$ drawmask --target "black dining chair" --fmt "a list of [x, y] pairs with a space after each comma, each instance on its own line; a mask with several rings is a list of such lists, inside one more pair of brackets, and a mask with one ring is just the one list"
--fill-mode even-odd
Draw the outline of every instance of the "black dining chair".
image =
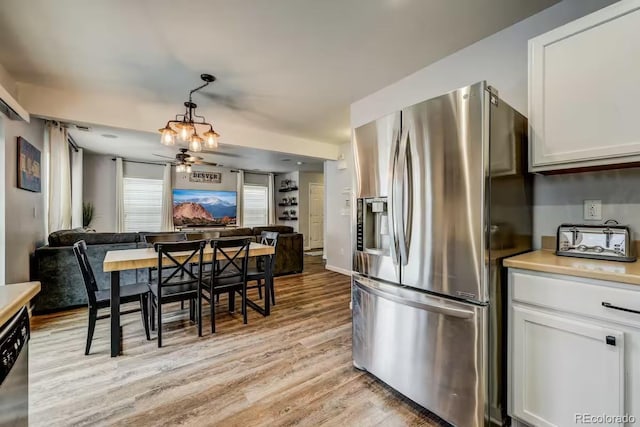
[[[73, 251], [81, 272], [87, 294], [89, 314], [87, 337], [85, 351], [85, 355], [89, 354], [96, 323], [97, 320], [109, 318], [109, 314], [102, 315], [98, 316], [98, 310], [104, 308], [110, 307], [110, 291], [98, 289], [97, 284], [87, 253], [87, 246], [85, 241], [81, 240], [73, 245]], [[121, 303], [140, 301], [140, 308], [121, 312], [120, 315], [136, 312], [142, 312], [142, 320], [147, 340], [150, 340], [150, 336], [148, 320], [148, 302], [149, 290], [147, 284], [142, 283], [138, 284], [120, 285], [120, 299]]]
[[[187, 237], [186, 233], [146, 233], [142, 236], [145, 243], [152, 247], [157, 243], [164, 242], [178, 242], [187, 241]], [[153, 272], [157, 271], [156, 267], [148, 268], [148, 279], [151, 284], [153, 277]], [[181, 309], [184, 309], [184, 300], [181, 303]]]
[[[195, 301], [202, 281], [203, 251], [208, 241], [202, 241], [177, 242], [169, 243], [163, 242], [155, 243], [154, 247], [158, 254], [157, 278], [149, 283], [150, 296], [151, 326], [157, 321], [157, 329], [158, 347], [162, 347], [162, 304], [174, 302]], [[195, 306], [190, 303], [190, 319], [195, 322]], [[197, 272], [193, 272], [191, 267], [192, 263], [197, 266]]]
[[[212, 267], [206, 280], [202, 280], [197, 305], [197, 318], [202, 320], [202, 300], [208, 301], [210, 306], [211, 326], [211, 332], [215, 334], [215, 298], [221, 294], [227, 293], [229, 298], [229, 311], [233, 310], [235, 295], [240, 293], [242, 300], [241, 304], [244, 324], [247, 324], [247, 292], [246, 287], [247, 267], [251, 238], [236, 239], [226, 239], [212, 240], [210, 244], [213, 250], [212, 259]], [[198, 324], [198, 334], [202, 337], [202, 323], [201, 320]]]
[[[265, 287], [269, 281], [266, 275], [265, 263], [270, 262], [272, 276], [275, 266], [275, 261], [276, 257], [275, 253], [271, 256], [263, 256], [257, 258], [256, 267], [248, 270], [247, 275], [247, 282], [257, 281], [257, 284], [252, 286], [248, 286], [247, 289], [258, 289], [259, 297], [262, 300], [262, 281], [265, 281]], [[272, 246], [276, 250], [277, 248], [279, 233], [271, 231], [262, 231], [260, 238], [260, 243], [266, 245]], [[273, 283], [273, 277], [271, 277], [270, 284], [271, 304], [275, 306], [275, 295]]]

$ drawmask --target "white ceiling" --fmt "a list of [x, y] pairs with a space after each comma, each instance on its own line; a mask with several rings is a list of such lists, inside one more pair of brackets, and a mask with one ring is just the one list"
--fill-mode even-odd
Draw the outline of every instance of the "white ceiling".
[[[97, 126], [90, 126], [89, 131], [82, 131], [70, 126], [69, 133], [78, 145], [90, 152], [114, 156], [122, 156], [130, 160], [139, 160], [161, 162], [171, 161], [179, 150], [178, 146], [168, 147], [160, 144], [159, 134]], [[213, 152], [191, 153], [195, 156], [202, 157], [204, 161], [211, 162], [223, 166], [251, 171], [273, 172], [310, 171], [323, 172], [323, 161], [316, 158], [292, 155], [244, 147], [222, 145]]]
[[[219, 79], [206, 93], [216, 94], [216, 100], [197, 94], [195, 100], [206, 108], [208, 117], [216, 122], [256, 128], [328, 143], [342, 143], [349, 139], [349, 104], [451, 53], [552, 5], [559, 0], [218, 0], [1, 0], [0, 5], [0, 62], [19, 82], [83, 93], [93, 92], [136, 97], [140, 101], [174, 105], [178, 113], [189, 89], [197, 85], [202, 72], [214, 73]], [[168, 118], [158, 117], [159, 124]]]

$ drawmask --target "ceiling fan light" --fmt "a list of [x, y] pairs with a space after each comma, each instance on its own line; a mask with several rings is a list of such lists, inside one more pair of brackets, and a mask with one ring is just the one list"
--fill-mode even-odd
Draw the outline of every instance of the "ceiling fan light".
[[180, 164], [176, 165], [176, 172], [178, 173], [182, 173], [184, 168], [184, 165], [183, 164]]
[[186, 165], [185, 170], [186, 173], [191, 173], [192, 171], [191, 165]]
[[202, 151], [202, 147], [203, 139], [199, 136], [197, 134], [193, 134], [190, 139], [189, 144], [189, 150], [193, 152], [198, 152]]

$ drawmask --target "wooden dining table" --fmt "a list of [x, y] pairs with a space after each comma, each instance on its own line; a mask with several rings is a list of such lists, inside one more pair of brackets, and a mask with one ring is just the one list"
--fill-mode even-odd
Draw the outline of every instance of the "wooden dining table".
[[[103, 272], [110, 272], [111, 358], [121, 354], [120, 306], [120, 272], [130, 270], [153, 268], [158, 266], [158, 253], [152, 248], [140, 248], [108, 251], [103, 262]], [[265, 269], [265, 290], [264, 307], [261, 307], [253, 301], [247, 299], [247, 304], [265, 316], [270, 314], [271, 291], [273, 284], [273, 277], [270, 260], [264, 263]], [[265, 256], [270, 257], [274, 256], [275, 250], [273, 246], [252, 242], [249, 249], [249, 257]], [[213, 249], [208, 244], [203, 253], [203, 263], [209, 263], [213, 261]], [[172, 254], [176, 261], [183, 262], [189, 258], [191, 252]], [[232, 254], [237, 252], [238, 248], [226, 248], [225, 250]], [[221, 262], [226, 259], [224, 254], [219, 253], [217, 257]], [[191, 262], [198, 262], [198, 256], [194, 256]]]

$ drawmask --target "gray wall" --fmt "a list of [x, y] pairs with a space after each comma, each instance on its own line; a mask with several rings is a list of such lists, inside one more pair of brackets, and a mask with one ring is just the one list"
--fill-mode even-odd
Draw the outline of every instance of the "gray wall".
[[21, 136], [42, 152], [44, 145], [44, 121], [31, 117], [31, 123], [10, 120], [0, 113], [0, 118], [3, 122], [5, 141], [3, 154], [4, 172], [4, 197], [5, 209], [4, 216], [5, 228], [4, 235], [5, 252], [4, 256], [5, 264], [4, 282], [9, 283], [28, 281], [30, 277], [30, 258], [36, 247], [42, 245], [45, 241], [44, 195], [45, 181], [42, 182], [42, 192], [36, 193], [17, 188], [17, 137]]
[[544, 235], [555, 235], [557, 226], [562, 223], [576, 223], [597, 224], [603, 221], [587, 221], [583, 217], [583, 201], [594, 199], [602, 201], [602, 214], [603, 220], [616, 219], [622, 224], [629, 225], [634, 233], [634, 239], [640, 239], [640, 168], [618, 170], [547, 176], [537, 175], [534, 181], [534, 245], [540, 248], [540, 238]]
[[115, 214], [115, 162], [112, 160], [113, 156], [109, 156], [90, 153], [85, 150], [83, 162], [83, 203], [92, 203], [94, 207], [94, 213], [92, 221], [89, 226], [99, 232], [114, 232], [116, 227]]
[[351, 203], [353, 162], [350, 144], [344, 144], [340, 148], [348, 167], [346, 169], [338, 170], [338, 161], [325, 161], [325, 215], [324, 250], [327, 267], [337, 269], [344, 272], [352, 271], [351, 258], [352, 247], [351, 242], [351, 215], [344, 215], [347, 199]]
[[244, 180], [245, 184], [257, 185], [262, 186], [268, 186], [269, 175], [265, 174], [261, 174], [248, 172], [245, 172], [244, 176]]

